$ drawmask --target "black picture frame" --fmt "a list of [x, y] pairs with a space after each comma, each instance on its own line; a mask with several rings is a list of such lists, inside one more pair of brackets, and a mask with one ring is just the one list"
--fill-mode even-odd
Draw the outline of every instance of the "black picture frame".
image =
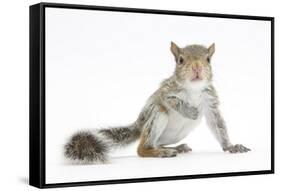
[[[71, 186], [99, 185], [104, 184], [129, 183], [138, 182], [175, 180], [184, 179], [206, 178], [251, 175], [270, 174], [274, 173], [274, 92], [274, 17], [253, 16], [210, 13], [187, 12], [179, 11], [159, 10], [128, 8], [81, 5], [49, 3], [40, 3], [31, 6], [29, 11], [30, 15], [30, 87], [30, 118], [29, 141], [29, 184], [36, 187], [41, 188], [66, 187]], [[219, 173], [213, 174], [203, 174], [193, 175], [177, 176], [157, 177], [130, 179], [110, 180], [79, 182], [70, 182], [64, 183], [46, 184], [45, 177], [46, 168], [45, 165], [45, 88], [45, 8], [48, 7], [74, 9], [111, 11], [132, 13], [176, 15], [189, 16], [222, 18], [241, 19], [271, 21], [271, 169], [269, 170], [252, 171]]]

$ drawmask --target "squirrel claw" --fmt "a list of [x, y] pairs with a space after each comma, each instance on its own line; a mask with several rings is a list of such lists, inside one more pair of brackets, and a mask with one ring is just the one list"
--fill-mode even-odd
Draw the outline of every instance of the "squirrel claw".
[[232, 145], [228, 147], [223, 149], [224, 151], [228, 151], [230, 153], [244, 153], [252, 150], [246, 147], [241, 144], [235, 144], [237, 145]]

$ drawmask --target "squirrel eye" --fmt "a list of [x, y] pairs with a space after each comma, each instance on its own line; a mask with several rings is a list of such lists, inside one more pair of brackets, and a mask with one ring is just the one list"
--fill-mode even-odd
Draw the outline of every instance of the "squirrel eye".
[[180, 63], [178, 64], [183, 64], [184, 61], [183, 57], [180, 56], [178, 62]]
[[207, 62], [210, 63], [210, 57], [207, 57]]

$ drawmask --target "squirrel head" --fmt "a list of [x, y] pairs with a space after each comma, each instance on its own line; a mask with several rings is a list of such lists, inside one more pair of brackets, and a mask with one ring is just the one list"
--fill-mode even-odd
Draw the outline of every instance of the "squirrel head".
[[215, 51], [215, 45], [214, 43], [207, 48], [207, 47], [200, 45], [190, 45], [183, 48], [178, 47], [174, 42], [171, 42], [171, 46], [170, 48], [172, 53], [173, 53], [176, 63], [175, 74], [178, 80], [193, 84], [200, 83], [208, 82], [212, 80], [211, 59]]

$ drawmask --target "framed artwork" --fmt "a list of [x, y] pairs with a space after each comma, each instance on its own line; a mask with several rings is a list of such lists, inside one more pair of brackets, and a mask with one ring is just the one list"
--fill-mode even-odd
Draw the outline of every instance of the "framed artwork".
[[274, 17], [268, 17], [143, 9], [48, 3], [42, 3], [30, 6], [30, 185], [42, 188], [169, 180], [265, 174], [274, 173]]

